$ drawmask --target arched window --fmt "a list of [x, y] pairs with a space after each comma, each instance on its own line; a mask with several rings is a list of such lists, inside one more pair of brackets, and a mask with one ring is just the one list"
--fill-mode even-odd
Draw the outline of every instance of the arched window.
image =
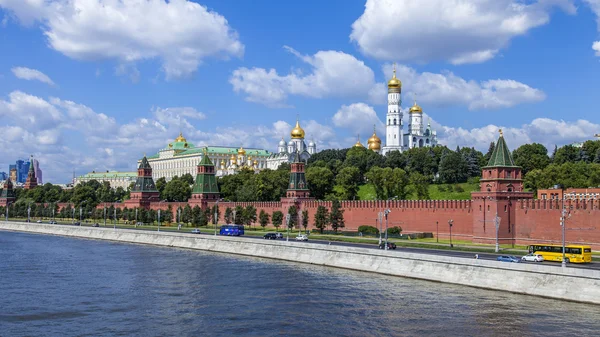
[[426, 144], [429, 144], [429, 139], [426, 139]]
[[393, 124], [396, 125], [397, 123], [396, 119], [394, 117], [393, 122]]
[[391, 125], [391, 121], [392, 120], [388, 119], [388, 125]]

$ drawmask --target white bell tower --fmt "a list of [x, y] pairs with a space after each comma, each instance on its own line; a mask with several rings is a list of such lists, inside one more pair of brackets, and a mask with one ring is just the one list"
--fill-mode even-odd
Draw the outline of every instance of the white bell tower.
[[401, 88], [402, 84], [400, 80], [396, 78], [396, 68], [394, 63], [393, 77], [388, 82], [388, 108], [385, 122], [386, 124], [386, 143], [382, 150], [382, 154], [386, 154], [388, 152], [396, 150], [401, 151], [403, 150], [403, 120], [402, 122], [403, 115], [401, 108]]

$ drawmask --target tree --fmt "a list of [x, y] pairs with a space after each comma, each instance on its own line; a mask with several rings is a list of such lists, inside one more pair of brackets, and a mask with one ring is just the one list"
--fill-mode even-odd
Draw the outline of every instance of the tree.
[[593, 162], [596, 163], [600, 163], [600, 148], [598, 148], [598, 150], [596, 152], [595, 157]]
[[186, 204], [186, 205], [183, 209], [181, 216], [181, 221], [186, 224], [190, 223], [192, 220], [193, 214], [192, 209], [189, 204]]
[[354, 167], [343, 167], [338, 173], [336, 177], [336, 184], [338, 187], [338, 192], [340, 199], [346, 200], [350, 200], [355, 199], [359, 188], [359, 184], [362, 180], [362, 175], [358, 168]]
[[449, 151], [441, 158], [438, 171], [440, 180], [445, 183], [455, 183], [466, 182], [468, 177], [468, 166], [467, 162], [463, 156], [458, 152], [453, 151]]
[[160, 197], [161, 199], [165, 199], [163, 195], [163, 192], [166, 185], [167, 184], [165, 176], [160, 178], [158, 178], [155, 182], [155, 186], [158, 191], [159, 191]]
[[537, 194], [537, 190], [549, 187], [550, 186], [546, 186], [542, 185], [544, 183], [543, 172], [541, 169], [536, 169], [529, 171], [524, 177], [523, 181], [525, 189], [529, 189], [532, 190], [535, 196]]
[[402, 200], [407, 198], [409, 181], [408, 174], [402, 168], [396, 168], [392, 169], [388, 167], [383, 169], [378, 167], [372, 167], [370, 171], [366, 175], [369, 182], [373, 185], [378, 199], [388, 199], [392, 197], [396, 197]]
[[289, 205], [288, 212], [289, 217], [289, 221], [287, 224], [288, 228], [294, 228], [298, 223], [298, 210], [296, 206], [294, 205], [290, 206]]
[[489, 146], [488, 150], [484, 157], [486, 165], [488, 163], [490, 159], [495, 148], [495, 143], [493, 142], [491, 142]]
[[428, 190], [429, 182], [428, 178], [417, 172], [415, 172], [410, 175], [410, 181], [418, 199], [421, 200], [429, 200], [429, 194]]
[[244, 214], [244, 223], [248, 226], [249, 226], [257, 221], [257, 212], [256, 208], [252, 205], [247, 205], [243, 212]]
[[274, 211], [272, 215], [272, 222], [274, 226], [275, 228], [276, 226], [276, 231], [282, 225], [283, 219], [283, 213], [280, 211]]
[[568, 162], [573, 163], [577, 161], [579, 157], [579, 149], [571, 145], [566, 145], [558, 149], [555, 156], [554, 157], [553, 163], [557, 164], [561, 164], [568, 163]]
[[311, 196], [318, 200], [323, 200], [325, 196], [333, 191], [334, 181], [334, 176], [332, 172], [329, 168], [325, 167], [312, 166], [307, 168], [305, 176], [309, 187]]
[[301, 224], [305, 231], [306, 231], [307, 228], [309, 223], [309, 217], [308, 210], [304, 209], [306, 210], [302, 210], [302, 220]]
[[245, 216], [244, 209], [243, 207], [238, 205], [238, 206], [235, 207], [234, 214], [234, 220], [233, 218], [234, 224], [241, 225], [245, 223]]
[[340, 228], [344, 228], [345, 226], [344, 218], [343, 216], [344, 210], [342, 210], [339, 201], [335, 200], [332, 203], [331, 210], [329, 218], [329, 222], [331, 225], [335, 233]]
[[265, 228], [269, 222], [270, 218], [269, 214], [262, 209], [261, 210], [259, 214], [259, 222], [261, 227]]
[[386, 167], [395, 168], [400, 168], [404, 169], [406, 167], [407, 163], [407, 158], [405, 154], [397, 150], [395, 150], [387, 153], [385, 157], [385, 165]]
[[194, 177], [189, 173], [184, 173], [179, 179], [183, 181], [184, 182], [189, 185], [193, 185], [194, 183]]
[[191, 189], [190, 185], [183, 180], [174, 178], [166, 184], [163, 193], [163, 197], [167, 200], [171, 202], [184, 202], [188, 200], [191, 196]]
[[201, 226], [202, 220], [203, 216], [204, 218], [204, 213], [203, 213], [201, 208], [197, 205], [193, 207], [192, 212], [192, 224], [196, 227]]
[[550, 164], [550, 158], [547, 149], [544, 145], [537, 143], [527, 144], [522, 145], [513, 151], [513, 158], [516, 166], [522, 166], [522, 174], [525, 175], [529, 172], [535, 169], [543, 169]]
[[232, 223], [233, 219], [233, 210], [229, 207], [227, 207], [224, 214], [224, 219], [227, 224], [228, 224]]

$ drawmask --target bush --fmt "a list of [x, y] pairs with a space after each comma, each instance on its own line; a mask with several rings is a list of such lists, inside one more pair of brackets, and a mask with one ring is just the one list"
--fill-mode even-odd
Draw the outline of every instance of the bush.
[[446, 186], [448, 192], [453, 192], [453, 186], [449, 184], [447, 185]]
[[471, 184], [479, 184], [480, 182], [480, 177], [472, 177], [468, 179], [468, 183]]
[[379, 234], [379, 230], [375, 227], [374, 226], [362, 225], [364, 226], [359, 226], [358, 231], [364, 235], [373, 235], [375, 236]]
[[441, 184], [437, 186], [437, 190], [440, 192], [446, 192], [447, 190], [445, 185]]
[[454, 191], [459, 193], [464, 192], [464, 188], [460, 185], [456, 184], [454, 187]]
[[402, 228], [398, 226], [395, 226], [388, 229], [388, 234], [393, 235], [398, 235], [402, 232]]

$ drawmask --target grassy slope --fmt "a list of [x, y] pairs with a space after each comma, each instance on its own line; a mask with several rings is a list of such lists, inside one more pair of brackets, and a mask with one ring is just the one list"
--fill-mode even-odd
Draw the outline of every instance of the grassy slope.
[[[438, 185], [433, 184], [429, 186], [429, 194], [431, 200], [466, 200], [470, 199], [470, 192], [478, 190], [478, 184], [461, 183], [460, 185], [464, 190], [464, 192], [440, 192], [438, 189]], [[376, 198], [375, 192], [373, 186], [370, 184], [361, 185], [358, 193], [360, 200], [375, 200]], [[415, 200], [417, 196], [413, 195], [408, 198], [414, 200]]]

